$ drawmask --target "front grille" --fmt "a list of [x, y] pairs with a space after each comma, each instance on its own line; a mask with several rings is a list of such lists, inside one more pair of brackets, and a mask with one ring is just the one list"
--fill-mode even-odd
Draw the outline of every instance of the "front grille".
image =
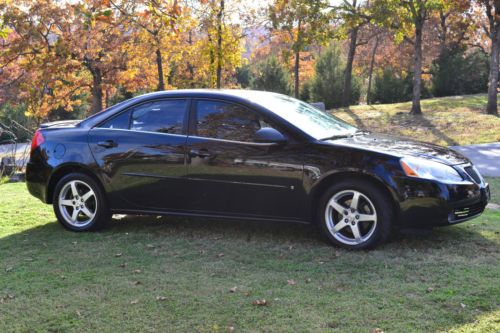
[[474, 167], [470, 166], [466, 166], [465, 168], [464, 166], [464, 171], [478, 184], [482, 183], [482, 181], [481, 177]]
[[478, 204], [471, 205], [471, 206], [458, 208], [453, 210], [449, 217], [449, 221], [453, 223], [458, 221], [472, 217], [481, 213], [484, 209], [484, 205], [481, 203], [476, 203]]

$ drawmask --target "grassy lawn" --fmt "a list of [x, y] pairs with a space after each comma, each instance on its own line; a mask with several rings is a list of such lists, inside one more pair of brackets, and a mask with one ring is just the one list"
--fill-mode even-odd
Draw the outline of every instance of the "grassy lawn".
[[[71, 331], [256, 332], [372, 332], [378, 328], [386, 332], [498, 332], [500, 328], [500, 211], [489, 210], [478, 219], [460, 225], [437, 229], [431, 234], [399, 236], [378, 250], [367, 252], [351, 252], [327, 246], [309, 226], [189, 219], [142, 217], [115, 219], [106, 230], [96, 233], [77, 234], [66, 231], [56, 222], [51, 208], [30, 197], [22, 183], [0, 185], [0, 332], [17, 331], [40, 331], [63, 332]], [[493, 193], [500, 193], [500, 181], [491, 182], [494, 186]], [[268, 305], [252, 305], [254, 301], [264, 299]]]
[[491, 193], [491, 203], [495, 203], [500, 205], [500, 178], [486, 177], [485, 176], [485, 181], [489, 184], [492, 190]]
[[337, 116], [360, 128], [368, 129], [377, 132], [405, 136], [420, 140], [443, 145], [460, 145], [493, 142], [500, 141], [500, 118], [485, 114], [487, 95], [474, 95], [447, 97], [422, 100], [423, 115], [416, 117], [408, 113], [411, 107], [411, 102], [403, 103], [379, 105], [366, 105], [354, 106], [348, 109], [340, 109], [331, 111]]

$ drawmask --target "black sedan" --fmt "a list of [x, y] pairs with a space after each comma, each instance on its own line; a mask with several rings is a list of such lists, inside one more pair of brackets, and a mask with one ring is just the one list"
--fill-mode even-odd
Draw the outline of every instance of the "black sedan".
[[306, 103], [280, 94], [245, 90], [181, 90], [148, 94], [125, 101], [82, 121], [66, 121], [42, 125], [33, 138], [30, 160], [27, 167], [27, 185], [31, 194], [54, 207], [55, 214], [62, 225], [73, 231], [95, 230], [104, 226], [114, 213], [190, 216], [316, 223], [324, 236], [333, 243], [348, 248], [371, 248], [385, 241], [394, 228], [425, 227], [450, 225], [476, 217], [482, 213], [489, 199], [489, 188], [469, 159], [445, 147], [362, 131]]

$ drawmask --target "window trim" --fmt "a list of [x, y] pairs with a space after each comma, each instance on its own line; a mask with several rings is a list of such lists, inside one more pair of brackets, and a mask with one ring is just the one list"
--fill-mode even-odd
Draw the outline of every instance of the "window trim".
[[[168, 135], [187, 136], [188, 132], [190, 116], [190, 111], [192, 107], [192, 98], [186, 97], [166, 97], [161, 98], [156, 98], [139, 102], [139, 103], [131, 105], [126, 108], [107, 118], [95, 125], [93, 129], [112, 130], [131, 131], [129, 132], [148, 133]], [[171, 101], [174, 100], [182, 100], [186, 101], [182, 129], [182, 133], [166, 133], [154, 131], [146, 131], [132, 130], [131, 125], [133, 109], [141, 106], [145, 104], [164, 101]], [[129, 116], [129, 120], [128, 129], [117, 129], [99, 127], [107, 122], [112, 120], [126, 112], [130, 112]]]
[[264, 114], [241, 103], [236, 102], [217, 98], [210, 98], [199, 97], [195, 98], [192, 98], [190, 110], [189, 120], [189, 124], [187, 134], [190, 137], [227, 142], [262, 145], [265, 146], [270, 144], [266, 143], [262, 143], [250, 141], [244, 141], [232, 140], [210, 137], [199, 136], [197, 130], [197, 105], [199, 101], [207, 101], [220, 102], [235, 105], [240, 107], [247, 111], [255, 114], [262, 118], [267, 123], [271, 125], [280, 132], [288, 139], [290, 140], [290, 137], [287, 132], [283, 130], [283, 127], [278, 124], [272, 119]]

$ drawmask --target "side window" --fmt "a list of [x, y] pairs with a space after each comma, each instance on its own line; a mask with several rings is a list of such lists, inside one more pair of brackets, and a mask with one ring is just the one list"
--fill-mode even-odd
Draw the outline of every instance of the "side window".
[[235, 141], [252, 142], [256, 131], [263, 127], [271, 127], [264, 120], [260, 118], [258, 114], [234, 104], [217, 101], [208, 101], [198, 100], [196, 107], [196, 119], [197, 135], [201, 137], [206, 137], [229, 140]]
[[187, 103], [187, 100], [162, 100], [144, 104], [134, 108], [132, 111], [132, 116], [130, 130], [144, 131], [174, 134], [182, 134]]
[[128, 110], [118, 115], [107, 121], [102, 125], [101, 124], [100, 128], [119, 129], [129, 129], [130, 121], [130, 110]]

